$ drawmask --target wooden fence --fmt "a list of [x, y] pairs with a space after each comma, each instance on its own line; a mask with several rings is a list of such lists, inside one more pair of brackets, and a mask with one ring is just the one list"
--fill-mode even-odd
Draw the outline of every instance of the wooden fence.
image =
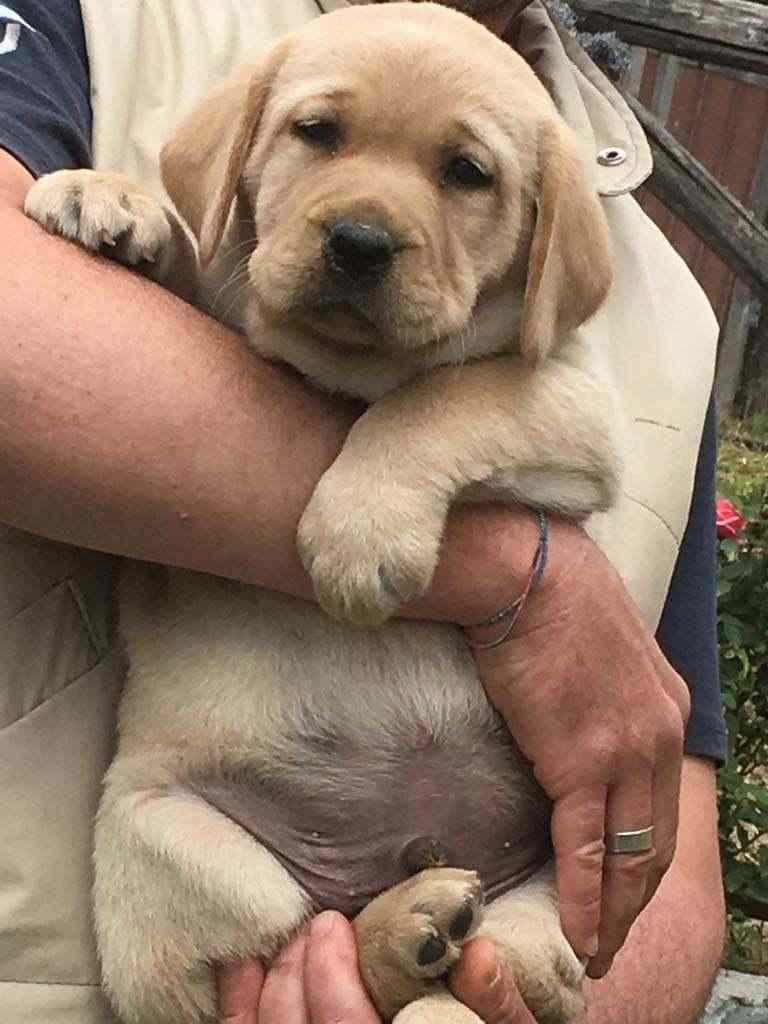
[[588, 31], [614, 30], [633, 47], [632, 68], [621, 84], [651, 137], [657, 171], [638, 198], [687, 262], [709, 296], [721, 326], [717, 387], [720, 411], [745, 410], [768, 409], [768, 314], [763, 316], [763, 303], [768, 311], [768, 232], [764, 227], [768, 213], [768, 4], [735, 0], [573, 0], [571, 5]]

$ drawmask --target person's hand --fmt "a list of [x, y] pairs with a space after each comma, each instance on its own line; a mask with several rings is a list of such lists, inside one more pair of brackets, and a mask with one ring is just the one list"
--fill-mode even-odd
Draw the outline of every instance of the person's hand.
[[[266, 972], [258, 960], [248, 959], [221, 966], [217, 973], [220, 1024], [382, 1024], [363, 986], [358, 969], [354, 932], [348, 921], [339, 914], [327, 912], [316, 917], [308, 933], [303, 933], [291, 942]], [[459, 964], [452, 971], [450, 985], [454, 995], [477, 1013], [486, 1024], [536, 1024], [525, 1007], [510, 975], [500, 967], [493, 945], [487, 940], [479, 939], [467, 944]]]
[[257, 959], [249, 959], [222, 966], [217, 971], [220, 1024], [382, 1024], [364, 988], [359, 974], [355, 939], [352, 927], [341, 914], [325, 912], [314, 919], [308, 932], [300, 934], [281, 952], [267, 973]]
[[[550, 564], [538, 589], [532, 594], [510, 640], [493, 650], [476, 650], [477, 666], [489, 699], [501, 713], [525, 757], [531, 761], [536, 778], [553, 801], [552, 832], [563, 931], [577, 954], [590, 959], [589, 976], [605, 975], [637, 915], [647, 903], [672, 860], [676, 842], [683, 730], [689, 709], [688, 689], [664, 658], [614, 569], [592, 541], [574, 525], [552, 522]], [[605, 854], [605, 834], [645, 828], [654, 825], [654, 848], [645, 854]], [[470, 640], [483, 641], [499, 635], [499, 627], [469, 630]]]

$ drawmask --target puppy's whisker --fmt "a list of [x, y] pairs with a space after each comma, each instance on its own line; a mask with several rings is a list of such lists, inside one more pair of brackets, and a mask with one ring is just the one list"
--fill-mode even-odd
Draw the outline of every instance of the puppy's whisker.
[[226, 321], [231, 311], [237, 304], [249, 285], [249, 281], [244, 281], [231, 297], [231, 299], [226, 309], [221, 314], [221, 318]]
[[230, 311], [234, 302], [234, 296], [239, 296], [248, 282], [246, 274], [233, 275], [218, 291], [211, 304], [211, 314], [218, 316], [221, 312], [221, 304], [224, 298], [225, 293], [230, 293], [231, 289], [237, 289], [230, 298], [230, 301], [227, 307], [227, 313]]
[[458, 334], [456, 338], [457, 344], [459, 348], [459, 354], [457, 360], [457, 365], [464, 365], [469, 357], [469, 348], [474, 347], [474, 343], [477, 338], [477, 328], [474, 319], [470, 319]]
[[230, 288], [248, 279], [248, 262], [250, 258], [250, 254], [248, 254], [238, 261], [230, 275], [226, 279], [216, 293], [211, 304], [211, 311], [215, 314], [218, 308], [219, 302], [224, 292]]
[[235, 253], [239, 250], [247, 246], [251, 246], [255, 247], [258, 243], [258, 238], [254, 235], [232, 246], [228, 251], [230, 253]]

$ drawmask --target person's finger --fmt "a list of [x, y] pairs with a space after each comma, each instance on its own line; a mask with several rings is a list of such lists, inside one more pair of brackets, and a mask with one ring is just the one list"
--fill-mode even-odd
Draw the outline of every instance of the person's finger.
[[476, 1013], [487, 1024], [535, 1024], [534, 1018], [525, 1006], [513, 979], [500, 963], [494, 945], [487, 939], [479, 938], [473, 940], [464, 947], [460, 961], [451, 972], [449, 986], [454, 996]]
[[589, 789], [577, 790], [556, 801], [553, 807], [551, 827], [553, 846], [556, 858], [556, 872], [559, 909], [563, 932], [578, 957], [592, 957], [597, 954], [602, 896], [606, 799], [608, 787], [597, 785]]
[[[623, 944], [632, 925], [644, 905], [644, 898], [649, 876], [656, 859], [656, 850], [653, 846], [645, 853], [616, 853], [606, 852], [603, 870], [603, 889], [598, 954], [590, 960], [587, 974], [593, 978], [601, 977], [608, 971], [615, 956]], [[652, 776], [649, 765], [644, 772], [640, 767], [623, 779], [609, 794], [606, 810], [606, 835], [643, 829], [653, 825]]]
[[273, 962], [266, 976], [258, 1009], [258, 1024], [308, 1024], [308, 1016], [304, 990], [304, 972], [307, 941], [305, 934], [301, 934], [285, 947]]
[[683, 730], [687, 724], [691, 710], [691, 695], [688, 686], [679, 674], [673, 669], [657, 644], [654, 644], [651, 649], [652, 656], [660, 682], [669, 699], [674, 703], [681, 717]]
[[221, 1024], [257, 1024], [259, 1002], [264, 982], [265, 974], [263, 966], [257, 959], [249, 958], [244, 960], [218, 965], [215, 972], [218, 1003], [218, 1016]]
[[676, 851], [679, 820], [679, 802], [682, 771], [683, 739], [682, 728], [672, 730], [660, 743], [653, 778], [653, 803], [654, 843], [657, 858], [651, 868], [644, 897], [644, 907], [651, 900], [664, 875], [671, 865]]
[[328, 911], [319, 915], [312, 921], [305, 959], [305, 993], [311, 1024], [381, 1024], [380, 1019], [364, 987], [359, 973], [356, 943], [352, 927], [342, 915]]

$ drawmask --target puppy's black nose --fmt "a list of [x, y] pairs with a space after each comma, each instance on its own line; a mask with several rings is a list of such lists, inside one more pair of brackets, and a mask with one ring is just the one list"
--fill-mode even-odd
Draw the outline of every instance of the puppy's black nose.
[[387, 231], [366, 224], [347, 221], [340, 221], [332, 226], [323, 244], [323, 253], [327, 262], [332, 269], [345, 275], [356, 283], [373, 282], [382, 276], [392, 262], [395, 250], [394, 241]]

